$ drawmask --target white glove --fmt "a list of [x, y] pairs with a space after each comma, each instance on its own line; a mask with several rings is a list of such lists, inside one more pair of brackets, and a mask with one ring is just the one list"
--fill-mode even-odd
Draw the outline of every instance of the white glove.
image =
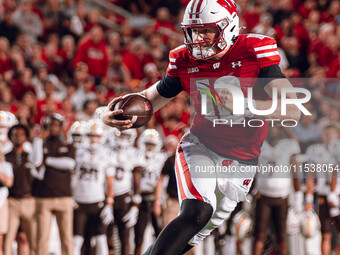
[[334, 192], [330, 192], [327, 197], [327, 201], [329, 205], [330, 204], [334, 207], [338, 207], [339, 205], [339, 198], [338, 194], [337, 194]]
[[139, 213], [139, 209], [135, 206], [132, 206], [130, 209], [122, 219], [126, 224], [126, 227], [129, 228], [133, 227], [137, 222], [138, 217]]
[[108, 205], [105, 205], [101, 212], [99, 216], [103, 224], [106, 226], [113, 222], [114, 221], [113, 210], [112, 206]]
[[296, 193], [295, 191], [294, 197], [295, 201], [294, 202], [294, 209], [299, 213], [303, 211], [303, 206], [304, 196], [302, 191], [297, 191]]
[[38, 169], [32, 166], [31, 169], [31, 171], [30, 172], [33, 177], [39, 180], [43, 180], [44, 178], [44, 176], [46, 169], [44, 165], [43, 165]]

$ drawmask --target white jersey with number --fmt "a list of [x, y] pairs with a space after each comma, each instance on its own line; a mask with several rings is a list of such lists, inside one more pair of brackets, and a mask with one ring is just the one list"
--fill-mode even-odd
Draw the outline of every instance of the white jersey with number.
[[82, 203], [94, 203], [99, 202], [105, 200], [105, 185], [107, 176], [114, 176], [114, 166], [107, 149], [101, 149], [96, 152], [92, 152], [88, 149], [78, 149], [76, 155], [76, 166], [75, 173], [72, 180], [72, 187], [73, 197], [77, 202]]
[[167, 155], [166, 153], [158, 152], [160, 153], [155, 153], [152, 158], [147, 158], [145, 154], [143, 152], [142, 162], [143, 160], [143, 166], [141, 174], [141, 183], [140, 185], [141, 193], [152, 193], [154, 192], [164, 164], [166, 159], [167, 159]]
[[132, 147], [127, 149], [118, 151], [113, 151], [111, 155], [114, 161], [115, 170], [116, 176], [115, 174], [114, 187], [114, 195], [119, 196], [129, 192], [132, 190], [132, 185], [133, 181], [132, 177], [132, 173], [135, 167], [142, 166], [142, 163], [140, 157], [140, 153], [138, 149]]
[[[306, 154], [308, 158], [308, 165], [306, 165], [305, 169], [310, 169], [311, 172], [314, 173], [316, 184], [315, 191], [320, 195], [328, 195], [330, 191], [331, 180], [333, 173], [330, 169], [330, 166], [335, 166], [337, 163], [335, 158], [333, 154], [328, 150], [326, 148], [323, 144], [317, 144], [307, 147]], [[338, 190], [339, 185], [338, 183], [337, 188]]]
[[296, 140], [290, 139], [282, 139], [273, 147], [265, 141], [262, 147], [261, 154], [259, 160], [259, 170], [263, 169], [263, 172], [257, 175], [257, 179], [256, 184], [257, 189], [260, 194], [270, 197], [287, 197], [290, 192], [291, 182], [290, 163], [291, 155], [300, 153], [300, 149], [299, 145]]

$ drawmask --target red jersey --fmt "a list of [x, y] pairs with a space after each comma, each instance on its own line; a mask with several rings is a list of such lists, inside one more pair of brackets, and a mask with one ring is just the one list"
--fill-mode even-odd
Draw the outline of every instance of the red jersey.
[[107, 74], [108, 69], [109, 65], [109, 61], [107, 52], [105, 42], [104, 40], [99, 43], [95, 43], [90, 39], [89, 39], [79, 46], [74, 59], [74, 68], [76, 67], [79, 62], [83, 62], [87, 64], [89, 68], [89, 74], [93, 76], [100, 77], [105, 77]]
[[[207, 60], [203, 61], [193, 59], [188, 50], [184, 45], [177, 48], [171, 51], [169, 56], [170, 62], [167, 72], [169, 76], [179, 78], [183, 89], [192, 97], [194, 106], [196, 113], [191, 128], [191, 132], [199, 138], [200, 142], [218, 154], [244, 160], [251, 160], [259, 157], [262, 144], [267, 135], [268, 124], [267, 122], [261, 127], [252, 127], [248, 126], [248, 119], [245, 120], [246, 125], [217, 125], [214, 127], [212, 121], [207, 119], [201, 112], [201, 95], [198, 89], [198, 80], [216, 79], [225, 76], [232, 76], [235, 78], [258, 78], [261, 68], [279, 64], [280, 58], [277, 48], [276, 41], [272, 38], [260, 35], [252, 34], [247, 35], [239, 35], [235, 43], [219, 61]], [[247, 87], [254, 87], [253, 94], [254, 99], [264, 99], [269, 98], [261, 86], [255, 86], [255, 79], [239, 79], [241, 89], [246, 99], [247, 96]]]

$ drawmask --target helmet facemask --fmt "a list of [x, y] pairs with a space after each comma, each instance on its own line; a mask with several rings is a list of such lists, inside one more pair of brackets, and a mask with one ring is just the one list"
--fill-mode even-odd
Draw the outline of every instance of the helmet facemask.
[[87, 128], [87, 123], [84, 121], [75, 121], [70, 128], [68, 134], [68, 142], [73, 144], [75, 148], [79, 149], [80, 148], [84, 148], [88, 147], [88, 140], [86, 136]]
[[71, 135], [72, 137], [73, 144], [75, 148], [79, 148], [83, 147], [84, 142], [83, 141], [84, 139], [82, 134], [76, 133], [74, 133]]
[[[225, 29], [229, 24], [226, 18], [223, 20], [216, 23], [197, 25], [189, 25], [191, 26], [182, 25], [183, 30], [185, 38], [185, 43], [189, 50], [189, 51], [194, 58], [200, 60], [205, 60], [210, 58], [216, 55], [224, 50], [228, 44], [227, 43], [222, 35], [223, 35]], [[207, 41], [198, 42], [194, 42], [195, 40], [194, 29], [202, 29], [204, 28], [216, 28], [217, 32], [214, 39]]]
[[131, 136], [128, 134], [123, 134], [117, 139], [118, 141], [118, 145], [120, 149], [127, 149], [132, 146], [131, 140]]
[[92, 151], [95, 151], [100, 149], [104, 144], [106, 140], [105, 134], [104, 131], [104, 123], [100, 120], [96, 119], [98, 120], [93, 120], [88, 123], [86, 135], [87, 135], [89, 146]]
[[90, 149], [93, 151], [95, 151], [99, 150], [104, 143], [103, 136], [99, 134], [91, 134], [91, 133], [87, 135], [87, 136], [89, 140]]
[[115, 132], [115, 136], [116, 136], [115, 140], [117, 145], [118, 150], [125, 150], [133, 147], [134, 145], [135, 140], [137, 136], [137, 133], [135, 129], [130, 129], [119, 132]]
[[159, 152], [157, 145], [157, 144], [152, 143], [148, 142], [146, 142], [144, 143], [145, 149], [145, 154], [147, 158], [151, 158], [155, 156], [157, 152]]

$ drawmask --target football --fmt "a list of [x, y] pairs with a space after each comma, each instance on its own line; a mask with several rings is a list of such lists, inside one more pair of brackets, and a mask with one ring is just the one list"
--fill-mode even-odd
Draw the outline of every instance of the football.
[[153, 112], [152, 104], [147, 98], [140, 94], [132, 93], [134, 94], [128, 94], [124, 96], [114, 105], [112, 110], [117, 110], [121, 109], [125, 112], [114, 117], [118, 120], [125, 120], [130, 119], [133, 124], [132, 128], [137, 128], [143, 126], [151, 119]]

